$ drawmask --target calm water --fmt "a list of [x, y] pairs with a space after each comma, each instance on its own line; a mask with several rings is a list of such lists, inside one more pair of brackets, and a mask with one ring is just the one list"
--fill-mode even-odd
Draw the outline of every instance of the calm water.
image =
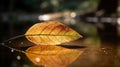
[[[73, 46], [48, 46], [34, 47], [30, 49], [29, 47], [35, 45], [34, 44], [30, 42], [23, 37], [21, 37], [7, 42], [4, 44], [10, 47], [14, 48], [16, 49], [11, 49], [5, 48], [9, 50], [8, 51], [6, 55], [10, 56], [9, 57], [5, 57], [3, 58], [7, 60], [6, 61], [4, 60], [5, 63], [3, 64], [9, 64], [5, 66], [11, 65], [9, 66], [12, 67], [120, 67], [120, 48], [119, 43], [103, 42], [98, 39], [100, 38], [91, 38], [93, 37], [86, 38], [82, 40], [81, 39], [79, 40], [73, 41], [75, 42], [66, 43], [63, 45], [75, 45]], [[31, 49], [33, 52], [26, 53], [25, 50], [28, 50], [28, 47], [30, 52]], [[36, 52], [37, 51], [39, 53], [35, 54], [34, 51]], [[48, 49], [43, 49], [46, 48]], [[17, 48], [17, 52], [16, 50]], [[87, 47], [84, 47], [85, 46]]]
[[[70, 65], [67, 66], [69, 67], [75, 67], [73, 66], [78, 67], [120, 67], [120, 46], [116, 45], [117, 44], [106, 43], [102, 43], [100, 42], [99, 44], [94, 42], [93, 44], [89, 44], [88, 48], [86, 48], [81, 56], [79, 56], [79, 58], [74, 62]], [[93, 46], [90, 46], [91, 45]]]

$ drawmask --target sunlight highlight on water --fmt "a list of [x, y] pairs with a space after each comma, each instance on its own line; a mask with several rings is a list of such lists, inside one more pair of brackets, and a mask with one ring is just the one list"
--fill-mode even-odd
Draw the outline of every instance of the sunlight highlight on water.
[[36, 62], [40, 62], [40, 58], [38, 57], [34, 60], [36, 60]]
[[21, 44], [24, 44], [22, 41]]
[[14, 49], [11, 49], [12, 54], [14, 51]]
[[1, 45], [5, 45], [5, 43], [1, 43]]
[[18, 55], [16, 58], [18, 59], [16, 60], [20, 60], [21, 58], [22, 57]]

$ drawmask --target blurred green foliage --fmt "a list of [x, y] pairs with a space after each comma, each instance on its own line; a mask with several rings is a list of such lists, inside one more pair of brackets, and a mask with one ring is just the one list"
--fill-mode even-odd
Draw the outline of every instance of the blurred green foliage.
[[[87, 9], [91, 10], [95, 9], [97, 5], [99, 0], [68, 0], [70, 1], [66, 0], [21, 0], [19, 1], [13, 0], [14, 4], [14, 10], [17, 11], [28, 12], [32, 12], [47, 13], [51, 12], [66, 11], [67, 10], [72, 11], [81, 10], [82, 9], [87, 10]], [[9, 8], [9, 3], [8, 6]]]

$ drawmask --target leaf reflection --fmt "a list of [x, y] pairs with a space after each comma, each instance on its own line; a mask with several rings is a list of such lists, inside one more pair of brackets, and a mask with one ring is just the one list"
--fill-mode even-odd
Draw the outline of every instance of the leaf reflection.
[[60, 46], [41, 45], [42, 46], [35, 46], [28, 48], [25, 52], [26, 56], [35, 64], [38, 65], [42, 65], [46, 67], [65, 67], [69, 64], [70, 64], [76, 60], [79, 56], [81, 53], [82, 55], [83, 50], [81, 49], [70, 49]]

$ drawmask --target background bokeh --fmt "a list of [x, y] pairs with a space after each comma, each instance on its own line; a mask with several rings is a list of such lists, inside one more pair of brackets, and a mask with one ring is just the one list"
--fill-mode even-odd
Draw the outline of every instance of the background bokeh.
[[[92, 48], [88, 48], [84, 54], [74, 63], [68, 66], [71, 67], [94, 67], [92, 66], [101, 67], [120, 67], [120, 42], [119, 44], [120, 38], [119, 40], [120, 34], [120, 17], [119, 19], [120, 13], [120, 0], [0, 0], [0, 42], [2, 42], [12, 37], [23, 34], [26, 32], [29, 27], [36, 23], [46, 21], [59, 21], [69, 26], [84, 36], [84, 38], [75, 42], [71, 43], [74, 44], [78, 44], [87, 46]], [[18, 53], [20, 52], [11, 53], [11, 50], [2, 46], [0, 46], [0, 67], [37, 67], [37, 66], [33, 64], [26, 58], [24, 54]], [[102, 60], [99, 60], [103, 58], [103, 62]], [[106, 52], [108, 53], [106, 56]], [[100, 51], [98, 50], [99, 48], [100, 50]], [[105, 55], [104, 53], [105, 51]]]

